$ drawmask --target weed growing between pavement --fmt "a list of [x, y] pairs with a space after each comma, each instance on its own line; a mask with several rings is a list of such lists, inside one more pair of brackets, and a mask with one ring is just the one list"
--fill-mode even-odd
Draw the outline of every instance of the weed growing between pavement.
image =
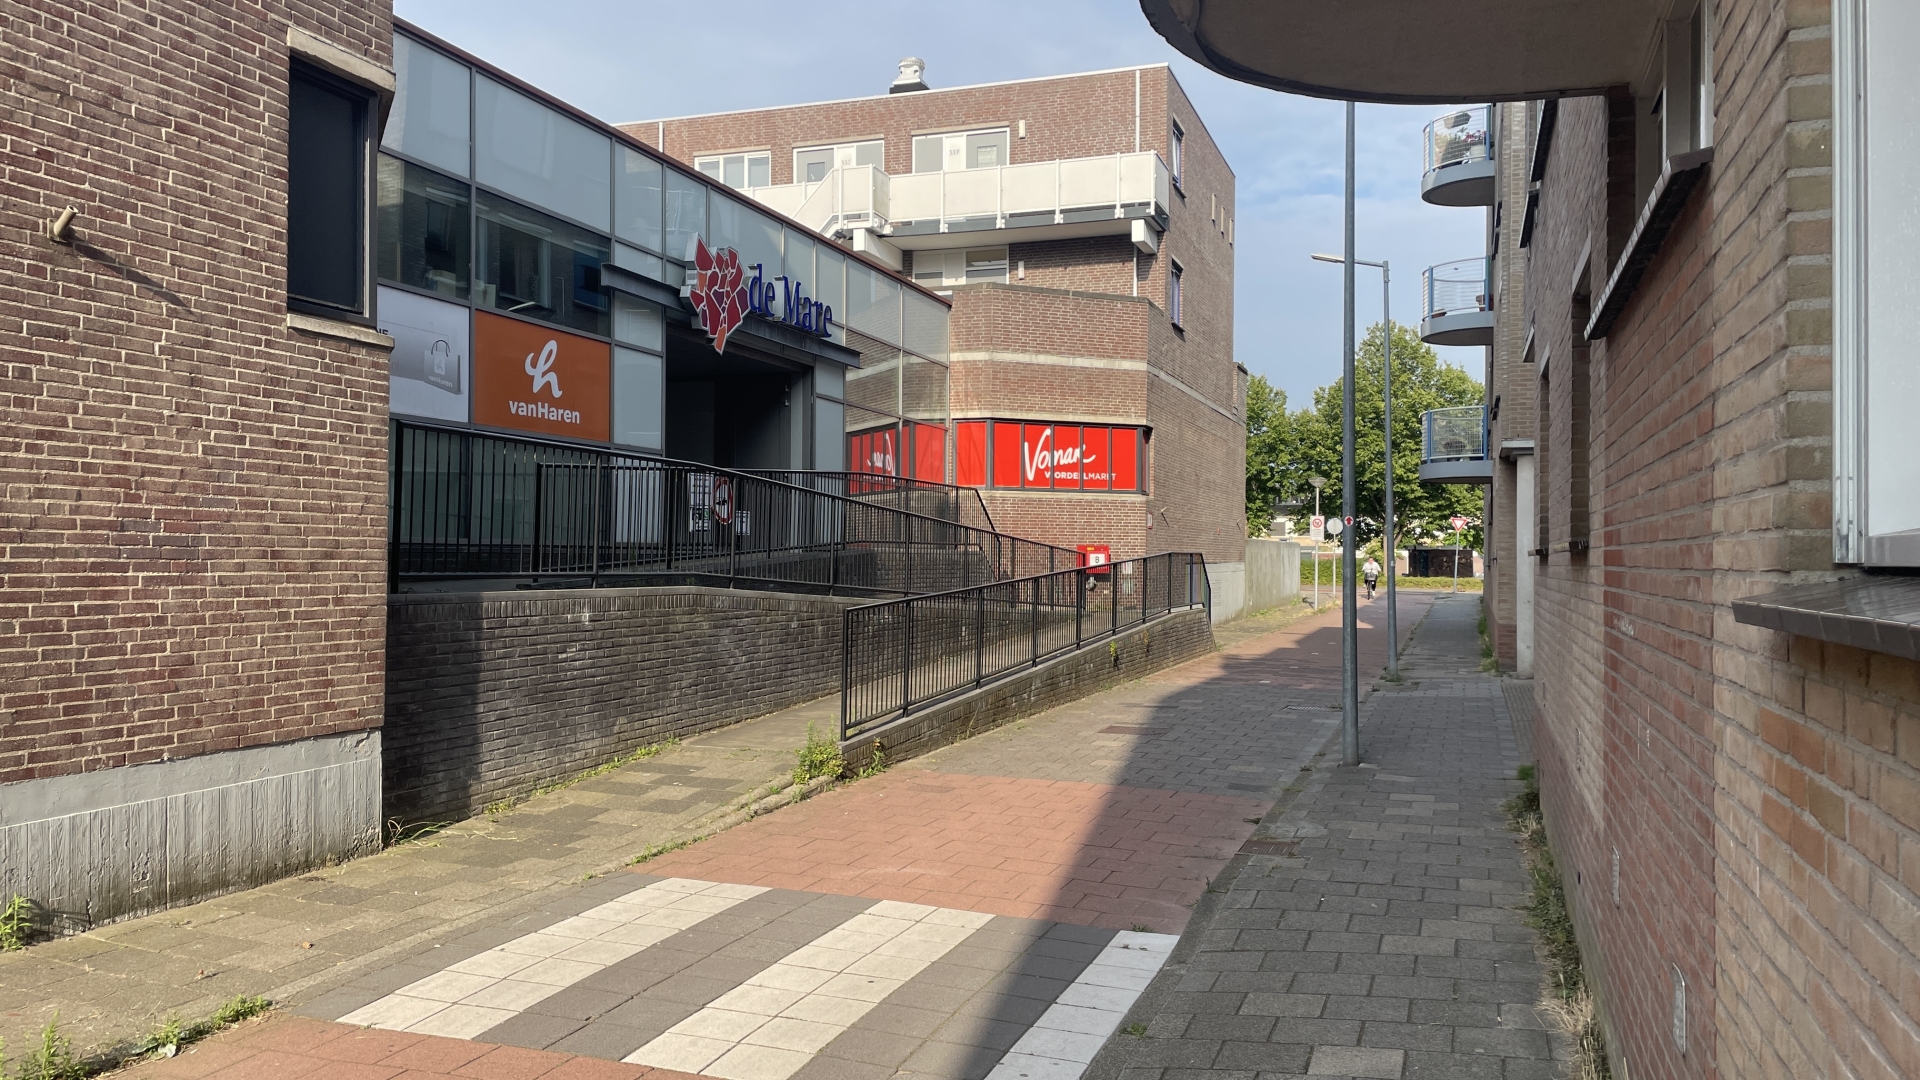
[[1576, 1080], [1611, 1080], [1604, 1037], [1584, 975], [1580, 951], [1562, 881], [1545, 834], [1537, 772], [1533, 766], [1520, 766], [1517, 776], [1526, 787], [1503, 805], [1512, 831], [1518, 833], [1533, 889], [1523, 909], [1527, 922], [1540, 934], [1551, 965], [1554, 986], [1543, 1008], [1576, 1042]]
[[1496, 671], [1499, 666], [1493, 643], [1488, 631], [1488, 622], [1483, 602], [1477, 625], [1480, 642], [1481, 661], [1479, 667], [1481, 671]]
[[809, 721], [806, 745], [795, 752], [798, 760], [793, 773], [794, 785], [802, 785], [817, 777], [839, 775], [844, 768], [844, 761], [837, 741], [818, 731], [815, 725]]
[[671, 738], [663, 742], [644, 746], [583, 771], [565, 779], [538, 786], [523, 796], [505, 798], [486, 805], [482, 812], [492, 820], [530, 799], [564, 789], [619, 769], [634, 762], [651, 758], [678, 744], [679, 738]]
[[0, 912], [0, 951], [15, 951], [23, 948], [31, 942], [36, 904], [21, 894], [14, 894]]
[[641, 853], [633, 857], [625, 864], [630, 867], [641, 864], [659, 856], [688, 847], [706, 837], [701, 836], [657, 845], [649, 843]]
[[1135, 1022], [1125, 1026], [1121, 1030], [1122, 1033], [1136, 1038], [1145, 1038], [1148, 1030], [1146, 1023]]
[[391, 847], [421, 841], [451, 826], [451, 821], [404, 823], [398, 818], [388, 820], [386, 826], [387, 846]]
[[271, 1008], [271, 1002], [264, 997], [241, 995], [227, 1001], [207, 1019], [189, 1025], [183, 1023], [177, 1015], [170, 1013], [165, 1021], [154, 1028], [136, 1052], [169, 1059], [186, 1047], [232, 1025], [259, 1015]]
[[867, 764], [858, 769], [855, 774], [855, 779], [866, 779], [877, 775], [886, 770], [888, 763], [884, 756], [881, 744], [877, 740], [872, 747], [872, 752]]
[[4, 1055], [4, 1043], [0, 1041], [0, 1075], [19, 1080], [83, 1080], [88, 1071], [84, 1064], [74, 1055], [71, 1040], [59, 1034], [57, 1012], [43, 1030], [40, 1047], [22, 1059], [17, 1070], [7, 1071]]

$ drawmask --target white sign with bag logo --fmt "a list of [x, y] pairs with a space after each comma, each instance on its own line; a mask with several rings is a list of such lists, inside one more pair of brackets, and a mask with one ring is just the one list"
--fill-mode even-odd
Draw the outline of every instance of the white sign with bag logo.
[[395, 414], [464, 422], [470, 418], [468, 397], [470, 387], [469, 308], [457, 305], [383, 286], [378, 289], [378, 328], [396, 341], [390, 360], [390, 409]]

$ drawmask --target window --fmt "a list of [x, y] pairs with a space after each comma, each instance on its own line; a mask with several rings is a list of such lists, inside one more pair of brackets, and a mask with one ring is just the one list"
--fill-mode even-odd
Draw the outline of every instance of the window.
[[1920, 205], [1920, 147], [1911, 134], [1920, 128], [1920, 66], [1913, 63], [1910, 45], [1920, 38], [1920, 7], [1909, 0], [1838, 0], [1834, 5], [1834, 357], [1833, 361], [1834, 561], [1879, 566], [1920, 568], [1920, 454], [1913, 453], [1912, 418], [1920, 412], [1920, 378], [1916, 378], [1911, 344], [1920, 332], [1920, 233], [1913, 225], [1913, 208]]
[[770, 152], [703, 156], [695, 158], [695, 166], [701, 172], [736, 190], [770, 186]]
[[1178, 263], [1170, 260], [1169, 295], [1169, 313], [1171, 322], [1175, 327], [1183, 326], [1183, 282], [1183, 267]]
[[707, 229], [708, 191], [705, 185], [674, 169], [667, 169], [665, 186], [665, 253], [669, 258], [692, 260], [690, 249], [694, 237]]
[[471, 227], [468, 185], [383, 153], [378, 161], [377, 270], [380, 278], [464, 301], [468, 295]]
[[402, 34], [394, 35], [394, 60], [396, 72], [396, 96], [383, 133], [382, 146], [452, 175], [465, 178], [469, 172], [470, 71], [464, 65]]
[[831, 169], [844, 167], [867, 166], [883, 168], [883, 142], [879, 140], [794, 150], [794, 179], [795, 183], [813, 183], [821, 181]]
[[956, 483], [962, 486], [1092, 492], [1143, 492], [1144, 429], [1137, 427], [1043, 423], [1002, 420], [964, 420], [956, 425]]
[[614, 232], [617, 237], [646, 249], [664, 254], [674, 254], [662, 248], [662, 164], [631, 147], [618, 148], [618, 163], [615, 174], [615, 213]]
[[612, 442], [658, 451], [664, 449], [664, 361], [661, 356], [617, 346], [613, 349]]
[[600, 268], [610, 256], [608, 240], [577, 227], [482, 191], [478, 196], [479, 245], [477, 304], [606, 337], [609, 331], [609, 303], [601, 289]]
[[600, 232], [608, 231], [610, 223], [611, 140], [607, 136], [487, 77], [476, 81], [475, 157], [477, 182], [547, 211], [568, 217]]
[[1178, 188], [1183, 186], [1183, 157], [1184, 130], [1178, 122], [1174, 120], [1171, 124], [1171, 155], [1170, 170], [1172, 183]]
[[1009, 164], [1010, 141], [1008, 129], [1001, 129], [934, 135], [916, 136], [913, 141], [913, 172], [918, 173], [994, 168]]
[[289, 305], [333, 315], [370, 316], [371, 302], [368, 266], [370, 123], [370, 92], [294, 61], [289, 86], [287, 282]]
[[982, 249], [956, 250], [922, 250], [913, 253], [913, 280], [924, 287], [935, 288], [990, 282], [1007, 283], [1009, 260], [1007, 246]]

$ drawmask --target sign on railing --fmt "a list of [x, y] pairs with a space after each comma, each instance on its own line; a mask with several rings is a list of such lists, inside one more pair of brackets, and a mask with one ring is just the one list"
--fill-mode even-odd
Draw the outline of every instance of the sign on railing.
[[1204, 557], [1196, 553], [1167, 553], [850, 608], [844, 614], [841, 737], [842, 741], [925, 706], [1176, 611], [1211, 607]]

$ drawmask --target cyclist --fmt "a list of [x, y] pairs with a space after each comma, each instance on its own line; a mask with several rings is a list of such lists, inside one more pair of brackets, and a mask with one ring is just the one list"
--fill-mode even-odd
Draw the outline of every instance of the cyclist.
[[1381, 571], [1381, 565], [1370, 556], [1363, 568], [1363, 579], [1365, 584], [1368, 600], [1374, 599], [1375, 590]]

